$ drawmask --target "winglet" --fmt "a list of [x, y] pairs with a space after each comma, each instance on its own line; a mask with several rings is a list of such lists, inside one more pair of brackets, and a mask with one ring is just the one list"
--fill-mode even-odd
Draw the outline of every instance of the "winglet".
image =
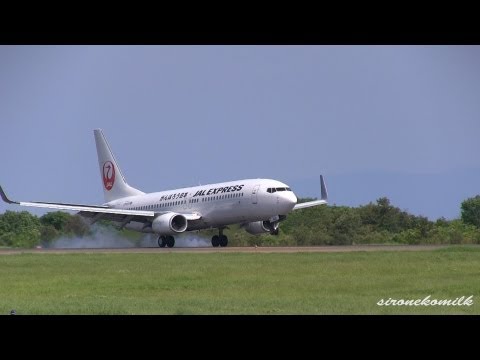
[[4, 202], [11, 204], [19, 204], [18, 202], [12, 201], [9, 199], [8, 198], [4, 191], [2, 187], [0, 185], [0, 195]]
[[323, 200], [327, 201], [328, 199], [328, 195], [326, 186], [324, 180], [323, 175], [320, 175], [321, 193], [321, 200]]

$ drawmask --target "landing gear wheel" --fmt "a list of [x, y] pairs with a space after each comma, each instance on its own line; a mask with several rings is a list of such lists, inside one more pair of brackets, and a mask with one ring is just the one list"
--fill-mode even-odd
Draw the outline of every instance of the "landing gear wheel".
[[212, 241], [212, 246], [214, 247], [218, 247], [220, 245], [220, 241], [219, 236], [215, 235], [212, 238], [211, 243]]
[[166, 239], [166, 245], [170, 248], [174, 247], [175, 243], [174, 237], [172, 236], [167, 236]]
[[277, 229], [279, 228], [275, 229], [270, 233], [273, 235], [279, 235], [279, 229]]
[[227, 236], [223, 235], [222, 234], [219, 238], [219, 243], [221, 247], [226, 247], [228, 243], [228, 239]]
[[158, 246], [162, 248], [164, 248], [166, 245], [165, 236], [160, 236], [158, 239]]

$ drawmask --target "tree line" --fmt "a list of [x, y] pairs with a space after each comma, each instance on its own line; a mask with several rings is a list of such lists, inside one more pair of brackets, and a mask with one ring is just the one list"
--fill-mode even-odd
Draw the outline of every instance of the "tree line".
[[[466, 200], [461, 205], [461, 215], [460, 219], [448, 220], [442, 218], [432, 221], [423, 216], [415, 216], [392, 205], [387, 197], [380, 198], [374, 203], [356, 207], [338, 206], [323, 206], [308, 208], [290, 213], [285, 221], [281, 222], [279, 234], [274, 236], [268, 234], [253, 236], [235, 226], [225, 230], [231, 246], [295, 246], [328, 245], [379, 244], [480, 244], [480, 195]], [[48, 213], [40, 217], [33, 215], [26, 211], [19, 212], [7, 211], [0, 215], [0, 246], [30, 248], [39, 246], [46, 247], [61, 237], [66, 239], [90, 236], [93, 230], [80, 216], [58, 211]], [[127, 230], [115, 230], [119, 236], [138, 244], [143, 234], [131, 232]], [[96, 226], [114, 229], [115, 225], [107, 221], [99, 221]], [[208, 240], [216, 231], [211, 230], [200, 232]], [[300, 198], [300, 202], [314, 200]]]

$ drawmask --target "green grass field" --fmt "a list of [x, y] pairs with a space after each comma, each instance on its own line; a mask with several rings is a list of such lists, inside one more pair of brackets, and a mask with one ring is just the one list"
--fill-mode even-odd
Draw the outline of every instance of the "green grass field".
[[[0, 314], [8, 314], [12, 308], [19, 314], [480, 314], [480, 248], [453, 247], [440, 250], [412, 252], [293, 253], [284, 254], [276, 253], [210, 253], [206, 254], [182, 253], [124, 254], [25, 254], [0, 256]], [[385, 307], [375, 305], [381, 298], [410, 299], [422, 299], [430, 294], [431, 298], [446, 299], [473, 295], [473, 306], [453, 307], [442, 306], [426, 307], [395, 306]]]

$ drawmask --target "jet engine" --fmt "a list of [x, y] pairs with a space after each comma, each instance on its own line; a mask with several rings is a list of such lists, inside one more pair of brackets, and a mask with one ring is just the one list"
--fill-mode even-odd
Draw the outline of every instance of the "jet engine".
[[278, 229], [279, 223], [277, 222], [263, 221], [258, 221], [256, 222], [252, 222], [248, 223], [245, 227], [245, 230], [249, 233], [255, 235], [263, 233], [275, 233]]
[[164, 235], [170, 235], [183, 232], [187, 229], [187, 221], [186, 217], [180, 214], [170, 212], [165, 214], [160, 215], [155, 218], [152, 223], [152, 228], [153, 232]]

